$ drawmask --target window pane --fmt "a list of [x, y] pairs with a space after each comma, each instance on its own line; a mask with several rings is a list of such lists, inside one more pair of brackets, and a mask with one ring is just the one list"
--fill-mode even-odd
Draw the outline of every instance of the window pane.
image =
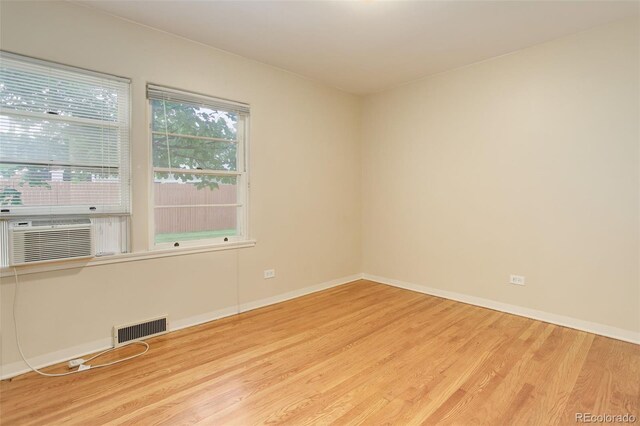
[[244, 174], [243, 153], [248, 108], [219, 99], [169, 89], [165, 92], [162, 88], [148, 84], [147, 90], [151, 111], [151, 128], [152, 162], [154, 170], [154, 213], [155, 243], [171, 243], [193, 240], [221, 239], [228, 236], [241, 236], [246, 228], [239, 212], [243, 209], [247, 186]]
[[155, 209], [155, 225], [156, 243], [204, 239], [237, 235], [237, 207], [220, 205], [237, 204], [237, 177], [214, 177], [182, 174], [170, 176], [166, 173], [156, 173], [154, 185]]
[[151, 100], [152, 112], [152, 131], [157, 132], [217, 138], [228, 140], [236, 140], [238, 118], [236, 114], [225, 111], [211, 109], [200, 105], [180, 103], [158, 100]]
[[178, 205], [209, 204], [237, 204], [237, 177], [233, 176], [206, 176], [189, 173], [172, 173], [156, 172], [154, 175], [154, 194], [156, 206], [169, 205], [174, 206]]
[[118, 128], [112, 127], [94, 126], [67, 122], [43, 120], [18, 116], [0, 115], [0, 161], [43, 162], [51, 162], [84, 166], [105, 166], [118, 167], [120, 159]]
[[38, 166], [30, 165], [14, 165], [0, 164], [0, 205], [32, 207], [33, 206], [99, 206], [111, 205], [118, 206], [121, 202], [121, 192], [120, 173], [118, 168]]
[[240, 235], [237, 226], [237, 207], [222, 207], [211, 206], [207, 207], [155, 208], [155, 243], [175, 242], [215, 238]]
[[128, 187], [130, 178], [129, 143], [129, 83], [123, 79], [23, 57], [0, 51], [0, 179], [0, 203], [14, 205], [2, 216], [103, 213], [128, 213], [130, 209]]
[[0, 103], [3, 107], [21, 111], [50, 113], [81, 118], [95, 119], [115, 122], [119, 120], [118, 109], [118, 103], [127, 102], [120, 95], [117, 84], [112, 81], [80, 74], [76, 76], [70, 71], [26, 64], [19, 61], [3, 58], [0, 68]]
[[237, 171], [237, 144], [234, 142], [225, 142], [213, 141], [183, 137], [166, 136], [158, 134], [154, 134], [152, 139], [153, 143], [153, 165], [156, 167], [166, 167], [186, 169], [195, 169], [229, 171]]

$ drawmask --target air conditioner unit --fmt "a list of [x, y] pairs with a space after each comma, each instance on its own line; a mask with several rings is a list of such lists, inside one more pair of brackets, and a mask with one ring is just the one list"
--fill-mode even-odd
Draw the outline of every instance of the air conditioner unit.
[[77, 218], [73, 219], [37, 219], [13, 221], [9, 222], [9, 240], [10, 262], [12, 266], [44, 262], [93, 257], [94, 253], [91, 222], [89, 218]]

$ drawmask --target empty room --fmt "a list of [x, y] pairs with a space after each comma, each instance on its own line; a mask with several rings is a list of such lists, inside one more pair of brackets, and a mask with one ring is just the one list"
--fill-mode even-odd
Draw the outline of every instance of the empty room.
[[498, 425], [640, 424], [640, 1], [426, 1], [0, 0], [0, 425], [424, 425]]

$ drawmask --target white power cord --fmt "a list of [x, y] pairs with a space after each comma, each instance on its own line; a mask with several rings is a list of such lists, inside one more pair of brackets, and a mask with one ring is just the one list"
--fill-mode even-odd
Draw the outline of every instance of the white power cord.
[[[111, 348], [103, 351], [87, 359], [80, 359], [69, 361], [70, 368], [77, 365], [79, 369], [63, 373], [45, 373], [32, 366], [26, 358], [21, 347], [18, 334], [18, 328], [16, 316], [16, 310], [17, 304], [19, 283], [18, 274], [16, 268], [13, 268], [15, 279], [15, 289], [13, 297], [13, 311], [14, 329], [17, 347], [20, 354], [23, 360], [31, 370], [43, 376], [54, 377], [65, 376], [78, 373], [86, 370], [105, 367], [116, 364], [144, 355], [149, 349], [149, 344], [143, 341], [135, 341], [127, 343], [116, 348]], [[143, 352], [107, 363], [92, 365], [86, 365], [85, 363], [89, 362], [105, 354], [125, 346], [132, 345], [134, 344], [141, 345], [145, 347]]]

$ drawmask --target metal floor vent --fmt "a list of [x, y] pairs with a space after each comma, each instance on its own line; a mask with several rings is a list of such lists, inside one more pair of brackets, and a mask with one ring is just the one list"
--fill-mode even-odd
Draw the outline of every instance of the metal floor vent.
[[168, 332], [168, 316], [164, 316], [138, 323], [129, 324], [121, 326], [114, 326], [113, 331], [114, 346], [116, 347], [135, 340], [140, 340], [158, 335], [163, 334]]

